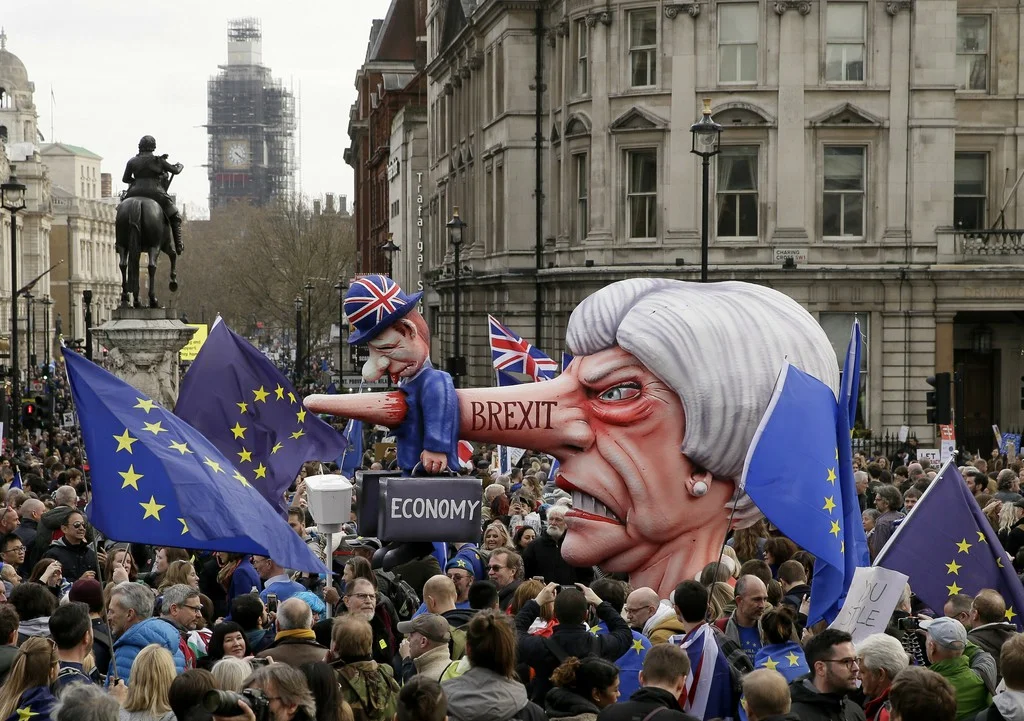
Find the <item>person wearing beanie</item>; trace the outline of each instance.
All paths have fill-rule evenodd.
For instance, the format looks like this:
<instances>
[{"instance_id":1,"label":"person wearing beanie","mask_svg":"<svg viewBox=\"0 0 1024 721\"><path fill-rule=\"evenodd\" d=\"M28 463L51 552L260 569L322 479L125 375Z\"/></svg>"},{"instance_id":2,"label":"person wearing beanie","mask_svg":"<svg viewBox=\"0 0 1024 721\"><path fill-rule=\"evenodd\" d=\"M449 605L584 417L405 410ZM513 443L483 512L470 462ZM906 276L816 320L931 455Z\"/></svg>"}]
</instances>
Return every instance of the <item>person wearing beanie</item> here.
<instances>
[{"instance_id":1,"label":"person wearing beanie","mask_svg":"<svg viewBox=\"0 0 1024 721\"><path fill-rule=\"evenodd\" d=\"M92 626L93 646L93 658L97 670L103 677L108 674L113 642L109 629L103 617L103 593L101 584L96 579L80 579L70 586L69 601L76 602L81 602L87 605Z\"/></svg>"}]
</instances>

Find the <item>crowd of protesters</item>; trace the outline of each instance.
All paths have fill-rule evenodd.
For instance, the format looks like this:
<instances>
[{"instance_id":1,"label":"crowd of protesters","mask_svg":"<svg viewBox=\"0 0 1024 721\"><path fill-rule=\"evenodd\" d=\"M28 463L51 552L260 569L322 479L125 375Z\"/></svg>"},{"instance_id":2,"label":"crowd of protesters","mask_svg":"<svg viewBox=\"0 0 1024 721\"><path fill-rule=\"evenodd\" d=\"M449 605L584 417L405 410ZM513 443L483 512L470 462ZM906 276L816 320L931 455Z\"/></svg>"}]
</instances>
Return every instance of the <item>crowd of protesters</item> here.
<instances>
[{"instance_id":1,"label":"crowd of protesters","mask_svg":"<svg viewBox=\"0 0 1024 721\"><path fill-rule=\"evenodd\" d=\"M386 572L374 563L381 541L358 535L358 518L337 548L328 548L307 508L304 470L289 493L289 525L334 572L331 579L284 569L274 558L122 543L88 524L89 468L77 435L70 429L25 434L0 459L0 721L200 721L243 715L248 721L541 721L662 721L745 717L751 721L928 721L1024 719L1024 638L1006 618L1007 602L992 589L950 597L944 608L928 609L906 588L887 631L854 643L846 632L806 625L814 558L764 521L732 533L718 562L678 584L669 598L597 568L575 568L560 556L572 497L554 485L549 458L527 454L507 476L493 469L490 449L478 448L474 461L485 505L479 543L452 544L445 554L425 553ZM937 473L911 456L891 459L856 457L856 482L872 557L877 555ZM1007 550L1024 569L1024 497L1019 493L1021 463L996 456L963 467L963 476ZM363 468L392 468L394 451L369 443ZM17 472L23 488L10 487Z\"/></svg>"}]
</instances>

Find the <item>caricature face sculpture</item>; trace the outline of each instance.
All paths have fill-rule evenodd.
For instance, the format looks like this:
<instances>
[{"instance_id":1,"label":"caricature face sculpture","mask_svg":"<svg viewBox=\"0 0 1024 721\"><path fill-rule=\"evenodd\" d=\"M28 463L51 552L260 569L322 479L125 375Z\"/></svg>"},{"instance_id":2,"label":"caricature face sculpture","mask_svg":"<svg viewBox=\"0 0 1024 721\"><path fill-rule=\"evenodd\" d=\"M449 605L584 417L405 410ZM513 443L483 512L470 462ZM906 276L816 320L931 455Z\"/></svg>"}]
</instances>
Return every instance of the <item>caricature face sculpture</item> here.
<instances>
[{"instance_id":1,"label":"caricature face sculpture","mask_svg":"<svg viewBox=\"0 0 1024 721\"><path fill-rule=\"evenodd\" d=\"M629 572L633 586L650 586L666 597L679 581L694 577L708 563L716 560L727 532L733 503L737 506L734 524L757 514L739 485L748 447L767 406L784 359L836 389L838 385L838 363L833 348L815 320L793 300L775 290L744 283L697 284L663 279L633 279L610 285L581 302L569 320L566 345L576 358L564 373L552 381L502 388L458 390L461 439L508 444L551 454L561 462L557 485L572 493L574 509L565 515L568 529L562 547L563 556L574 565L599 565L606 571ZM331 412L318 398L309 398L306 405Z\"/></svg>"}]
</instances>

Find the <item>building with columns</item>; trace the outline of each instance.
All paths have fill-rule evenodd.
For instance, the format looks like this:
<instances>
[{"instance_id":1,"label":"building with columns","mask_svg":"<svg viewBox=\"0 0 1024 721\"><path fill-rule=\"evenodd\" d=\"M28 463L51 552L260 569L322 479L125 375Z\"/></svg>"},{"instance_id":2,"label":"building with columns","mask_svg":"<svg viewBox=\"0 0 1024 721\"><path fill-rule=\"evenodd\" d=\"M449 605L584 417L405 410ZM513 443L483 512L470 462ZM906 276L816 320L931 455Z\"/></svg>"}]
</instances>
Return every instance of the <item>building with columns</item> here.
<instances>
[{"instance_id":1,"label":"building with columns","mask_svg":"<svg viewBox=\"0 0 1024 721\"><path fill-rule=\"evenodd\" d=\"M41 156L39 143L42 139L37 126L37 111L33 101L34 87L21 60L7 49L7 35L0 29L0 165L0 182L5 182L13 173L26 187L26 208L16 213L16 237L17 287L12 289L10 214L0 210L0 333L9 339L11 330L11 299L14 291L22 288L50 267L49 247L52 217L51 206L51 179ZM21 300L18 314L20 343L21 369L29 358L29 302ZM45 339L51 335L51 329L44 327L44 313L40 310L32 326L36 342L33 354L38 362L42 362ZM49 277L43 276L31 291L39 299L50 294ZM9 352L2 365L10 366Z\"/></svg>"}]
</instances>

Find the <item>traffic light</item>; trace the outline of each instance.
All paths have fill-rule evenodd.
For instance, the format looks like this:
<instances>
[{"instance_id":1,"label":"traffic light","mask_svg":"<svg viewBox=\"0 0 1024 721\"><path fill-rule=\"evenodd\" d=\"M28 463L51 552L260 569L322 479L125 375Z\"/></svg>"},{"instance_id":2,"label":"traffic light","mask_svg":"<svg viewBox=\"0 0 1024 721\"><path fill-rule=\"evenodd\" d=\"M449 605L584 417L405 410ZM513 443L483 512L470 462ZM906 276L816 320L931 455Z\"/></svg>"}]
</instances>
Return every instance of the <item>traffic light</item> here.
<instances>
[{"instance_id":1,"label":"traffic light","mask_svg":"<svg viewBox=\"0 0 1024 721\"><path fill-rule=\"evenodd\" d=\"M935 389L926 392L927 420L930 424L946 425L952 423L951 392L951 373L938 373L934 376L928 377L925 381Z\"/></svg>"},{"instance_id":2,"label":"traffic light","mask_svg":"<svg viewBox=\"0 0 1024 721\"><path fill-rule=\"evenodd\" d=\"M33 400L25 400L22 404L22 424L25 429L34 429L40 427L41 422L40 417L40 409L38 404Z\"/></svg>"},{"instance_id":3,"label":"traffic light","mask_svg":"<svg viewBox=\"0 0 1024 721\"><path fill-rule=\"evenodd\" d=\"M48 395L39 395L35 397L35 401L37 408L37 413L39 421L39 426L42 427L49 423L51 417L52 397Z\"/></svg>"}]
</instances>

